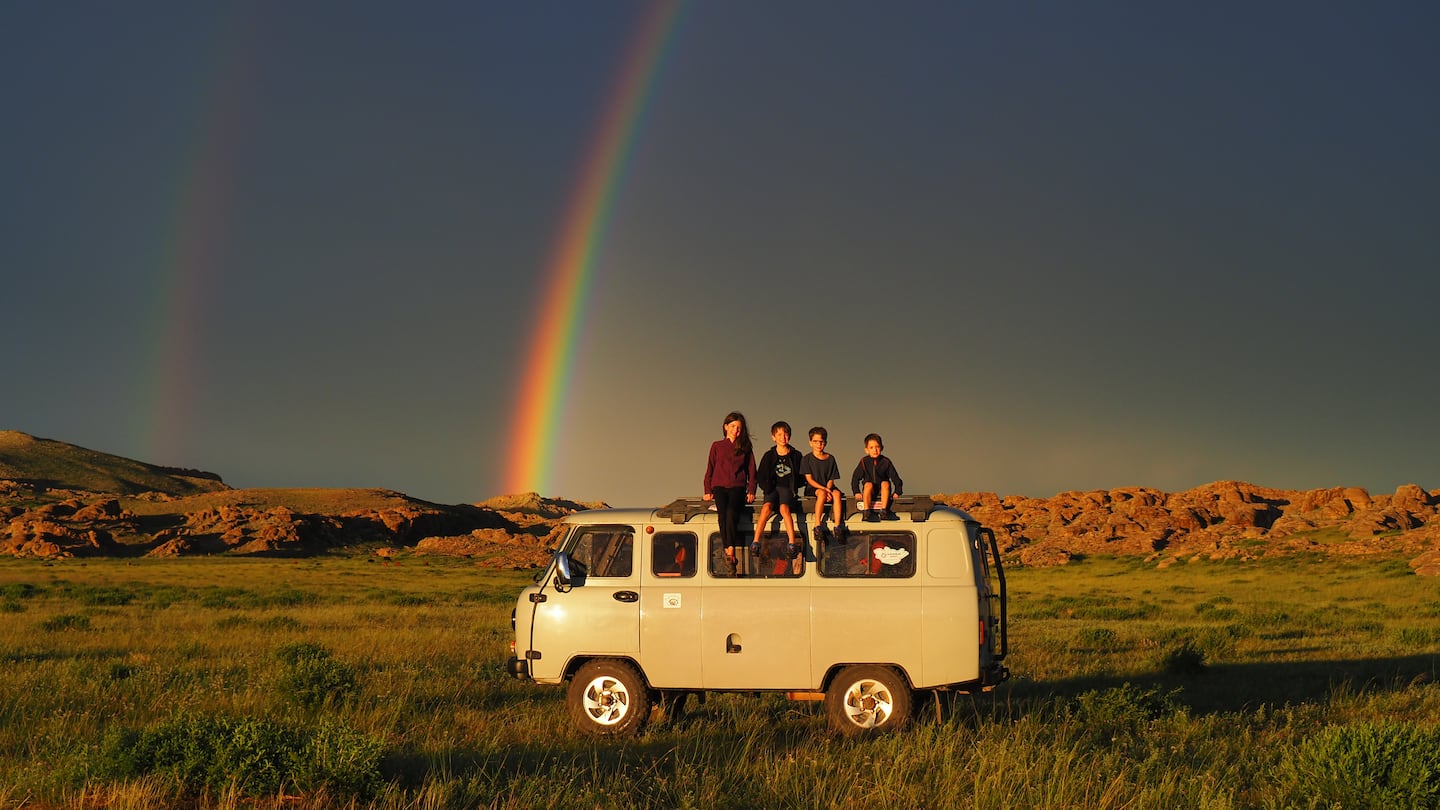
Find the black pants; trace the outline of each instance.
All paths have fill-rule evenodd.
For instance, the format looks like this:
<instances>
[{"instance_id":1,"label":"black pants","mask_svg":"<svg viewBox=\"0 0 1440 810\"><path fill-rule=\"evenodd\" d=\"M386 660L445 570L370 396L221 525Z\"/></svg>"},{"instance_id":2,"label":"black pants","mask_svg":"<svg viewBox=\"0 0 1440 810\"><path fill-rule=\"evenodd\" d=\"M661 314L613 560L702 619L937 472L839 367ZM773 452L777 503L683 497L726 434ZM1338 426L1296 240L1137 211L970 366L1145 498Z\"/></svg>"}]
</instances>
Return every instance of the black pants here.
<instances>
[{"instance_id":1,"label":"black pants","mask_svg":"<svg viewBox=\"0 0 1440 810\"><path fill-rule=\"evenodd\" d=\"M738 534L739 519L746 505L746 489L742 487L722 487L716 486L711 489L718 516L719 529L722 545L727 548L746 546L745 542Z\"/></svg>"}]
</instances>

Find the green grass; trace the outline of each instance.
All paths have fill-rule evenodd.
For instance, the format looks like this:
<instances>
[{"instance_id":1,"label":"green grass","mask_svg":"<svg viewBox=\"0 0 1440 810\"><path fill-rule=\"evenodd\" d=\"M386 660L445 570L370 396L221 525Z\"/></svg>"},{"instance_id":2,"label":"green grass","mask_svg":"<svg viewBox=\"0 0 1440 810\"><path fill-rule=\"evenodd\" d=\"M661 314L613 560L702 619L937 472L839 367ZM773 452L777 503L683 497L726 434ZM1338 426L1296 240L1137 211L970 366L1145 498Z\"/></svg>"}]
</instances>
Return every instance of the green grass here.
<instances>
[{"instance_id":1,"label":"green grass","mask_svg":"<svg viewBox=\"0 0 1440 810\"><path fill-rule=\"evenodd\" d=\"M0 561L0 683L0 807L321 807L434 808L825 807L1136 808L1429 807L1440 793L1440 685L1440 583L1398 572L1395 559L1297 557L1246 562L1196 562L1158 570L1135 559L1092 558L1060 568L1010 570L1012 681L990 693L919 706L915 724L891 737L844 739L829 733L819 704L789 702L776 695L712 694L680 720L657 723L636 740L599 741L579 736L564 715L563 690L518 682L503 673L514 597L530 576L441 558L383 566L359 558Z\"/></svg>"}]
</instances>

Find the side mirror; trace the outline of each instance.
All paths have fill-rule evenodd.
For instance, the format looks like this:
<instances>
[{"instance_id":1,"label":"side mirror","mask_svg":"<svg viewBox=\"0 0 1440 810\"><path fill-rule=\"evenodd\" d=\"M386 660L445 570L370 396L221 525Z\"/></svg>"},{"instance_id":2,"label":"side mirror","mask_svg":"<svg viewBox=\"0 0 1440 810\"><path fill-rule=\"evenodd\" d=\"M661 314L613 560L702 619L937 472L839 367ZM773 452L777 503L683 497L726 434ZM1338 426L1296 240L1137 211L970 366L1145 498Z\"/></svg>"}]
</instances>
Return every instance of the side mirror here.
<instances>
[{"instance_id":1,"label":"side mirror","mask_svg":"<svg viewBox=\"0 0 1440 810\"><path fill-rule=\"evenodd\" d=\"M557 587L567 588L572 586L573 577L570 557L565 551L557 551L554 556L555 562Z\"/></svg>"}]
</instances>

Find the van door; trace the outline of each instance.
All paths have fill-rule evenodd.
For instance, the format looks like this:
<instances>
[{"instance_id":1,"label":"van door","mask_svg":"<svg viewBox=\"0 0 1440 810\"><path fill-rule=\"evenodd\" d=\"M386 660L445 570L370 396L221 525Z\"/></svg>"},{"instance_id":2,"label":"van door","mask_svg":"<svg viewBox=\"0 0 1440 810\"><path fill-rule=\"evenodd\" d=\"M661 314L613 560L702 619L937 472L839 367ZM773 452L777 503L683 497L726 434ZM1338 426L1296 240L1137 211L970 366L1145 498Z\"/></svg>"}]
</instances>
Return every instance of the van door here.
<instances>
[{"instance_id":1,"label":"van door","mask_svg":"<svg viewBox=\"0 0 1440 810\"><path fill-rule=\"evenodd\" d=\"M648 560L648 571L643 574L641 606L641 667L649 683L659 689L694 688L701 686L700 623L703 593L698 575L699 541L695 531L662 528L647 535L649 553L641 557Z\"/></svg>"},{"instance_id":2,"label":"van door","mask_svg":"<svg viewBox=\"0 0 1440 810\"><path fill-rule=\"evenodd\" d=\"M811 587L804 573L807 561L780 561L778 551L763 562L743 552L744 576L731 577L723 565L718 533L710 536L709 575L703 587L699 639L703 684L705 689L816 689L820 683L811 672Z\"/></svg>"},{"instance_id":3,"label":"van door","mask_svg":"<svg viewBox=\"0 0 1440 810\"><path fill-rule=\"evenodd\" d=\"M559 549L569 556L572 580L568 586L560 584L554 571L536 596L528 654L531 670L537 680L559 677L572 657L608 656L633 658L639 648L639 573L636 564L635 529L628 525L584 525L575 527Z\"/></svg>"}]
</instances>

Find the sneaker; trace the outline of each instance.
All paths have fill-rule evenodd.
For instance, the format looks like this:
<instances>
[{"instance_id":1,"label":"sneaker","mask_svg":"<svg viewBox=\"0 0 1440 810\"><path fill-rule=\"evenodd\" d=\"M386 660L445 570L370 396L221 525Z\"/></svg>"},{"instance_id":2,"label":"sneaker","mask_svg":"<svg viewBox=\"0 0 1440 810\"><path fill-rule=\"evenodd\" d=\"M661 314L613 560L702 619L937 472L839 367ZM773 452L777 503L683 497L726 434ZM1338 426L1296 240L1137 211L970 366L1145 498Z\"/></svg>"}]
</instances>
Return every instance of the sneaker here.
<instances>
[{"instance_id":1,"label":"sneaker","mask_svg":"<svg viewBox=\"0 0 1440 810\"><path fill-rule=\"evenodd\" d=\"M752 555L761 556L763 551L761 542L757 541L751 543L750 551Z\"/></svg>"},{"instance_id":2,"label":"sneaker","mask_svg":"<svg viewBox=\"0 0 1440 810\"><path fill-rule=\"evenodd\" d=\"M801 545L797 543L791 543L789 546L789 559L793 560L801 556L803 549Z\"/></svg>"},{"instance_id":3,"label":"sneaker","mask_svg":"<svg viewBox=\"0 0 1440 810\"><path fill-rule=\"evenodd\" d=\"M849 531L847 527L844 523L838 523L834 531L834 537L838 542L843 543L848 539Z\"/></svg>"},{"instance_id":4,"label":"sneaker","mask_svg":"<svg viewBox=\"0 0 1440 810\"><path fill-rule=\"evenodd\" d=\"M878 514L875 510L865 510L862 520L865 522L879 522L880 518Z\"/></svg>"},{"instance_id":5,"label":"sneaker","mask_svg":"<svg viewBox=\"0 0 1440 810\"><path fill-rule=\"evenodd\" d=\"M891 509L886 509L883 513L883 520L888 521L898 521L899 519L898 515Z\"/></svg>"},{"instance_id":6,"label":"sneaker","mask_svg":"<svg viewBox=\"0 0 1440 810\"><path fill-rule=\"evenodd\" d=\"M813 530L813 535L814 539L817 544L824 544L828 542L830 533L824 525L817 525Z\"/></svg>"}]
</instances>

